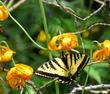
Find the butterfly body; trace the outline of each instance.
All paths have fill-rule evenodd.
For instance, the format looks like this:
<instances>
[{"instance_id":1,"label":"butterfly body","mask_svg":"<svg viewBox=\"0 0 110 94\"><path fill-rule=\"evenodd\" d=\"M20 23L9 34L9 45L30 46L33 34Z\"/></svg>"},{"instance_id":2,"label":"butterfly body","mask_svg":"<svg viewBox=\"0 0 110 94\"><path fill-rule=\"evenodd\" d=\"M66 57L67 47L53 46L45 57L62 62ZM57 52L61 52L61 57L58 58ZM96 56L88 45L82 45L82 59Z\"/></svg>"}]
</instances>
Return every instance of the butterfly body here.
<instances>
[{"instance_id":1,"label":"butterfly body","mask_svg":"<svg viewBox=\"0 0 110 94\"><path fill-rule=\"evenodd\" d=\"M89 57L87 55L83 54L78 54L74 53L76 54L68 54L64 55L61 57L54 58L51 60L45 63L39 67L35 73L35 75L42 76L49 78L54 78L52 79L57 78L58 78L58 81L62 83L68 83L70 84L74 82L74 79L75 81L77 77L81 70L85 67L89 60Z\"/></svg>"}]
</instances>

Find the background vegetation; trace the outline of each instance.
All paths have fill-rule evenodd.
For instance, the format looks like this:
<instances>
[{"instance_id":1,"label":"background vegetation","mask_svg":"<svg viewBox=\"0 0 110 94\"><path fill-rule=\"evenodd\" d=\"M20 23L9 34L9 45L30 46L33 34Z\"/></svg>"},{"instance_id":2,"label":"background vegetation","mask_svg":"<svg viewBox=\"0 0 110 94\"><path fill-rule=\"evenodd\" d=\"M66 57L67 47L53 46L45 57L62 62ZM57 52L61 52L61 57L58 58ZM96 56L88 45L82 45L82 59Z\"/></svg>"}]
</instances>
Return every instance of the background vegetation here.
<instances>
[{"instance_id":1,"label":"background vegetation","mask_svg":"<svg viewBox=\"0 0 110 94\"><path fill-rule=\"evenodd\" d=\"M58 34L59 30L61 33L68 32L79 32L85 30L85 32L77 35L79 39L79 44L80 44L77 50L83 53L82 48L83 50L82 43L83 42L86 53L90 56L91 47L93 47L92 51L93 50L94 50L98 47L97 44L93 43L94 40L101 42L105 40L110 39L110 28L109 26L105 26L99 25L95 26L89 30L87 30L88 27L95 23L100 22L109 23L110 19L109 18L109 12L108 7L103 7L103 9L93 16L88 19L84 21L78 19L72 16L61 9L55 6L46 4L44 2L45 11L47 20L48 30L50 38L50 39L54 36ZM17 63L21 63L26 64L31 66L36 70L40 65L49 60L49 57L48 52L46 52L36 47L35 46L29 39L19 26L9 17L6 21L0 22L1 25L4 31L5 32L0 32L0 41L4 40L8 43L9 47L15 51L16 51L16 55L14 57L15 62ZM26 29L31 37L38 43L44 47L47 47L46 40L43 41L38 39L39 33L44 30L43 22L41 14L41 11L38 0L27 0L26 2L21 5L16 9L14 9L11 13L14 18ZM77 15L78 15L83 18L85 17L100 7L100 4L96 2L93 0L62 0L65 6L67 6L73 9ZM110 84L110 76L109 74L110 70L108 66L108 63L104 62L104 63L95 64L90 68L88 82L87 80L87 85L99 84L104 83ZM49 81L49 79L44 78L33 75L32 81L36 84L37 88ZM60 84L59 85L60 94L66 94L72 90L73 86L74 85ZM48 87L43 88L42 92L45 94L56 94L55 89L54 81L53 83L49 84ZM84 71L81 74L81 76L78 83L81 85L84 85L88 70L87 66ZM21 92L17 90L13 90L7 85L6 85L11 94L18 94ZM29 94L27 92L31 92L30 94L36 94L33 88L27 87L26 90L25 94ZM51 51L51 53L53 57L58 56L60 52L55 51L55 52ZM0 76L4 78L5 80L5 73L1 70L0 75ZM5 94L3 92L4 89L2 83L1 86L0 90L1 94ZM5 68L11 68L10 64L12 63L7 63ZM49 1L54 2L54 0L46 0L44 1ZM82 38L82 41L80 41L80 38ZM16 2L17 1L13 2L16 3Z\"/></svg>"}]
</instances>

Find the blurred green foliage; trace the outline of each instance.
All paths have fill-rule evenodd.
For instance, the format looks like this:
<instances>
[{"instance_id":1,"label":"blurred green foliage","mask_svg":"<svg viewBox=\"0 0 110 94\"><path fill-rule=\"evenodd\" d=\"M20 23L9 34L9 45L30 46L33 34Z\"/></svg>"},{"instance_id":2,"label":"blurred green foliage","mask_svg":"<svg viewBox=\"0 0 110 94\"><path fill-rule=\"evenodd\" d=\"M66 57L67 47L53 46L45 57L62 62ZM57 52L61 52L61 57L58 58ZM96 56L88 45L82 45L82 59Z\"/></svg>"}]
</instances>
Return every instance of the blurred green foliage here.
<instances>
[{"instance_id":1,"label":"blurred green foliage","mask_svg":"<svg viewBox=\"0 0 110 94\"><path fill-rule=\"evenodd\" d=\"M7 21L1 22L0 23L0 24L5 32L0 32L0 41L4 41L4 40L9 44L10 48L17 52L16 53L15 57L14 55L14 60L18 63L23 63L31 66L36 70L40 65L49 60L48 52L44 52L40 49L35 47L34 45L28 38L18 25L10 18L9 17ZM85 21L78 20L70 15L66 13L62 10L54 6L50 5L44 4L45 8L47 21L48 25L49 34L51 38L59 33L59 30L61 33L68 32L77 32L82 30L86 30L89 26L97 22L104 22L109 23L106 7L104 7L101 11ZM42 18L38 0L27 0L26 2L16 9L11 12L11 13L16 20L27 30L29 34L36 42L45 47L47 46L46 42L41 42L36 40L36 39L38 35L41 30L44 30ZM110 27L104 26L96 26L92 28L91 29L91 30L85 32L80 35L77 35L79 39L79 43L80 45L78 49L76 49L82 53L82 41L80 41L80 37L82 38L84 46L86 52L90 57L90 51L92 46L93 51L95 49L97 45L92 42L92 41L96 40L100 42L110 38ZM76 13L78 15L84 18L85 17L95 10L101 6L97 3L92 0L62 0L65 6L67 6L73 9ZM89 74L89 79L87 84L89 85L94 84L106 83L110 83L110 78L109 73L110 71L106 62L98 64L96 64L91 66ZM50 80L41 77L37 77L33 75L32 81L39 87L49 81ZM43 88L43 90L44 94L56 94L55 91L54 83L52 83L48 85L48 87ZM60 94L67 94L73 87L69 85L63 84L59 84L60 90ZM88 66L83 73L82 71L81 78L79 79L79 83L84 84L88 70ZM30 87L26 87L28 90L28 92L32 92L30 94L36 94L34 90L31 86ZM20 91L12 90L10 87L10 94L19 94ZM59 55L59 52L51 52L53 56L54 57ZM26 92L22 94L29 94L26 90ZM47 0L53 2L55 1L53 0ZM3 94L5 94L6 93L1 93ZM1 72L0 75L2 74ZM1 92L1 88L0 91Z\"/></svg>"}]
</instances>

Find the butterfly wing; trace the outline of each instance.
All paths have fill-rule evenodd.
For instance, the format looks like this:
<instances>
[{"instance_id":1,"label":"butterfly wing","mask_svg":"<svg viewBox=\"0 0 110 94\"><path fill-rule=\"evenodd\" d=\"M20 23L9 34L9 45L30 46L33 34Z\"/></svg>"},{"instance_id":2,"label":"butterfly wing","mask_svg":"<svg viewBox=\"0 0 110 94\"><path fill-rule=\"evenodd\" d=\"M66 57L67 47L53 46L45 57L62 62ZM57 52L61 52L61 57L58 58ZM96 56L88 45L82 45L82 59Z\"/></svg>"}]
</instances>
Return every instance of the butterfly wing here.
<instances>
[{"instance_id":1,"label":"butterfly wing","mask_svg":"<svg viewBox=\"0 0 110 94\"><path fill-rule=\"evenodd\" d=\"M68 71L69 69L69 76L71 80L75 80L78 75L82 69L86 66L89 61L89 57L85 54L74 53L76 54L71 54L65 55L62 57L63 63L64 61L67 69Z\"/></svg>"},{"instance_id":2,"label":"butterfly wing","mask_svg":"<svg viewBox=\"0 0 110 94\"><path fill-rule=\"evenodd\" d=\"M50 61L45 63L39 67L35 73L35 75L43 76L49 78L58 78L59 81L63 83L65 82L66 83L67 81L67 84L69 80L68 75L68 71L65 64L62 60L61 58L53 58L55 59L51 60Z\"/></svg>"},{"instance_id":3,"label":"butterfly wing","mask_svg":"<svg viewBox=\"0 0 110 94\"><path fill-rule=\"evenodd\" d=\"M89 60L87 55L83 54L67 54L65 55L60 58L54 58L54 59L50 61L45 63L39 67L35 73L36 75L43 76L49 78L58 78L59 81L63 83L72 83L73 81L74 80L75 80L80 71L83 69L88 62L88 60Z\"/></svg>"},{"instance_id":4,"label":"butterfly wing","mask_svg":"<svg viewBox=\"0 0 110 94\"><path fill-rule=\"evenodd\" d=\"M78 74L82 71L89 61L90 59L86 54L82 54L82 56L80 53L79 58L79 60L77 57L77 64L76 62L77 70L71 78L73 79L77 77Z\"/></svg>"}]
</instances>

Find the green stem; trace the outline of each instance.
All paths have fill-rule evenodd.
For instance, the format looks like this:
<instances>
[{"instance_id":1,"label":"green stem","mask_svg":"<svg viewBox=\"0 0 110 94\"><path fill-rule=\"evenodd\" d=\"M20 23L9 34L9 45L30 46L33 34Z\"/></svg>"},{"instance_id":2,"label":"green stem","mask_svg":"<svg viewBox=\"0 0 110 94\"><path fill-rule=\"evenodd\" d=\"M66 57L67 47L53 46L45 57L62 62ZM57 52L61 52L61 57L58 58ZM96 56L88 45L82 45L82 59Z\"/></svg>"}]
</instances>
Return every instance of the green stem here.
<instances>
[{"instance_id":1,"label":"green stem","mask_svg":"<svg viewBox=\"0 0 110 94\"><path fill-rule=\"evenodd\" d=\"M1 46L3 44L7 47L9 48L9 46L7 42L5 41L0 41Z\"/></svg>"},{"instance_id":2,"label":"green stem","mask_svg":"<svg viewBox=\"0 0 110 94\"><path fill-rule=\"evenodd\" d=\"M31 37L28 33L17 20L10 14L9 14L12 19L24 32L27 36L32 42L33 43L39 48L43 50L45 50L47 49L43 47L36 43Z\"/></svg>"},{"instance_id":3,"label":"green stem","mask_svg":"<svg viewBox=\"0 0 110 94\"><path fill-rule=\"evenodd\" d=\"M14 58L12 58L13 65L15 66L16 63L15 62Z\"/></svg>"},{"instance_id":4,"label":"green stem","mask_svg":"<svg viewBox=\"0 0 110 94\"><path fill-rule=\"evenodd\" d=\"M23 31L26 35L32 42L33 43L39 48L43 50L47 50L47 49L41 46L34 41L28 33L17 20L12 16L8 10L7 8L8 13L11 18ZM3 2L0 0L0 3L6 8Z\"/></svg>"},{"instance_id":5,"label":"green stem","mask_svg":"<svg viewBox=\"0 0 110 94\"><path fill-rule=\"evenodd\" d=\"M49 42L48 35L48 30L46 17L44 8L42 0L39 0L39 3L40 7L43 20L44 27L46 35L47 41L47 46L48 44L48 40ZM55 84L56 94L59 94L59 84L55 82ZM52 59L52 56L49 50L48 49L49 58Z\"/></svg>"},{"instance_id":6,"label":"green stem","mask_svg":"<svg viewBox=\"0 0 110 94\"><path fill-rule=\"evenodd\" d=\"M27 94L31 94L26 84L25 88L27 92Z\"/></svg>"},{"instance_id":7,"label":"green stem","mask_svg":"<svg viewBox=\"0 0 110 94\"><path fill-rule=\"evenodd\" d=\"M99 45L101 44L97 41L93 41L93 43L95 43Z\"/></svg>"},{"instance_id":8,"label":"green stem","mask_svg":"<svg viewBox=\"0 0 110 94\"><path fill-rule=\"evenodd\" d=\"M9 91L7 85L3 79L2 78L1 76L0 78L0 83L3 87L3 92L1 93L8 94L9 94ZM1 89L2 89L2 88L1 87Z\"/></svg>"},{"instance_id":9,"label":"green stem","mask_svg":"<svg viewBox=\"0 0 110 94\"><path fill-rule=\"evenodd\" d=\"M88 73L86 77L86 78L83 89L81 94L84 94L85 90L86 89L84 89L87 83L89 75L90 67L92 66L89 66L87 73L88 71Z\"/></svg>"},{"instance_id":10,"label":"green stem","mask_svg":"<svg viewBox=\"0 0 110 94\"><path fill-rule=\"evenodd\" d=\"M85 83L84 84L84 88L85 88L86 85L89 77L89 71L90 73L91 66L87 66L89 67L87 73L88 73L86 77ZM91 60L92 56L93 47L91 47L90 52L90 62L88 63L92 62L92 58ZM82 93L80 94L84 94L85 90L85 89L83 89Z\"/></svg>"},{"instance_id":11,"label":"green stem","mask_svg":"<svg viewBox=\"0 0 110 94\"><path fill-rule=\"evenodd\" d=\"M48 30L46 17L44 8L42 0L39 0L39 3L40 7L43 20L44 28L46 34L46 38L47 40L46 41L48 46L48 40L49 42L48 35ZM49 58L52 59L52 56L49 50L48 49Z\"/></svg>"},{"instance_id":12,"label":"green stem","mask_svg":"<svg viewBox=\"0 0 110 94\"><path fill-rule=\"evenodd\" d=\"M55 86L56 94L60 94L59 89L59 83L55 81Z\"/></svg>"},{"instance_id":13,"label":"green stem","mask_svg":"<svg viewBox=\"0 0 110 94\"><path fill-rule=\"evenodd\" d=\"M39 3L40 7L43 20L44 28L46 34L47 42L48 44L48 39L49 41L48 36L48 30L46 17L44 8L42 0L39 0Z\"/></svg>"}]
</instances>

